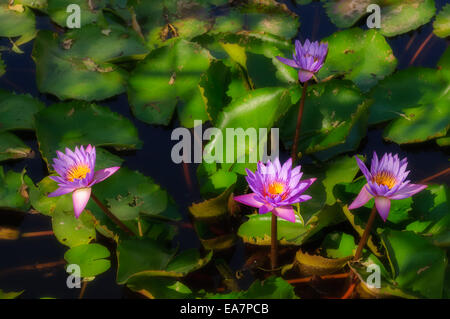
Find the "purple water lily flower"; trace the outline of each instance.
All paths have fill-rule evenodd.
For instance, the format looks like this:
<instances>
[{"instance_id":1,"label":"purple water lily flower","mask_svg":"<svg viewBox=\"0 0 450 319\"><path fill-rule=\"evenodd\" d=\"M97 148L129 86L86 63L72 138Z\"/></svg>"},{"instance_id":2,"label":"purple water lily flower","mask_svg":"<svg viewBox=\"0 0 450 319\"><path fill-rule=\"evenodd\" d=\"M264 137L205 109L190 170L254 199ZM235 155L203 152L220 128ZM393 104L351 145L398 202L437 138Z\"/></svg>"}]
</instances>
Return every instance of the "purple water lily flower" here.
<instances>
[{"instance_id":1,"label":"purple water lily flower","mask_svg":"<svg viewBox=\"0 0 450 319\"><path fill-rule=\"evenodd\" d=\"M410 197L426 188L428 185L414 184L410 184L409 180L405 180L410 171L406 171L407 165L407 158L400 160L397 154L393 156L385 153L380 162L375 152L374 152L371 165L371 170L369 171L363 162L359 158L355 156L358 165L365 177L367 181L354 201L349 207L349 209L355 209L365 205L373 196L375 199L375 204L378 212L383 220L386 221L390 210L390 200L395 200L404 199Z\"/></svg>"},{"instance_id":2,"label":"purple water lily flower","mask_svg":"<svg viewBox=\"0 0 450 319\"><path fill-rule=\"evenodd\" d=\"M80 148L76 147L74 152L67 148L65 154L58 151L56 152L58 157L53 159L53 168L60 176L50 176L50 178L58 183L59 188L55 191L49 194L48 197L54 197L63 195L72 192L74 211L76 218L80 216L86 206L91 194L91 187L109 177L117 171L121 167L111 167L94 172L96 157L96 152L95 147L88 145L85 150L82 145Z\"/></svg>"},{"instance_id":3,"label":"purple water lily flower","mask_svg":"<svg viewBox=\"0 0 450 319\"><path fill-rule=\"evenodd\" d=\"M295 51L293 54L293 60L277 56L277 59L283 63L289 66L299 69L298 74L299 79L302 83L306 82L316 73L321 69L328 53L328 43L311 42L307 39L303 45L297 39L295 42Z\"/></svg>"},{"instance_id":4,"label":"purple water lily flower","mask_svg":"<svg viewBox=\"0 0 450 319\"><path fill-rule=\"evenodd\" d=\"M317 179L315 178L301 180L302 174L300 165L292 169L292 159L290 159L281 166L279 159L277 157L272 164L269 159L266 165L260 162L255 173L246 168L247 175L246 179L251 189L254 193L238 196L233 199L246 205L259 208L259 213L263 214L271 212L279 217L287 220L291 222L295 222L295 212L292 207L291 204L307 201L313 197L307 195L303 195L304 191Z\"/></svg>"}]
</instances>

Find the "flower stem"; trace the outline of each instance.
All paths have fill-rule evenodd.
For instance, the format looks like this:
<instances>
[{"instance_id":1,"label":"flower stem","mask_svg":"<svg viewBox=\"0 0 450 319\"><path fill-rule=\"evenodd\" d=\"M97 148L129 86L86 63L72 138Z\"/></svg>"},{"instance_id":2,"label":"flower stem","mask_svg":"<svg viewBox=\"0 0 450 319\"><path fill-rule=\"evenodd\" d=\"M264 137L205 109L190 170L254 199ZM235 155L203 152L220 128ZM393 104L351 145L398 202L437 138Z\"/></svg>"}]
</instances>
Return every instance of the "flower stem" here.
<instances>
[{"instance_id":1,"label":"flower stem","mask_svg":"<svg viewBox=\"0 0 450 319\"><path fill-rule=\"evenodd\" d=\"M359 260L361 256L363 247L364 247L368 239L370 232L371 229L376 216L377 210L375 204L374 205L370 214L370 216L365 229L362 236L357 248L355 255L353 259L355 261Z\"/></svg>"},{"instance_id":2,"label":"flower stem","mask_svg":"<svg viewBox=\"0 0 450 319\"><path fill-rule=\"evenodd\" d=\"M300 133L301 124L302 120L303 113L305 100L307 91L307 83L306 81L303 85L302 95L300 101L299 109L298 114L296 128L295 133L294 142L291 155L293 164L294 164L297 158L297 149Z\"/></svg>"},{"instance_id":3,"label":"flower stem","mask_svg":"<svg viewBox=\"0 0 450 319\"><path fill-rule=\"evenodd\" d=\"M278 249L277 232L277 216L273 213L272 212L271 231L271 266L272 270L275 270L277 266Z\"/></svg>"},{"instance_id":4,"label":"flower stem","mask_svg":"<svg viewBox=\"0 0 450 319\"><path fill-rule=\"evenodd\" d=\"M115 223L125 232L132 236L135 236L134 232L132 231L124 224L113 214L112 214L106 206L104 206L102 202L92 193L91 192L91 197L94 201L110 219Z\"/></svg>"}]
</instances>

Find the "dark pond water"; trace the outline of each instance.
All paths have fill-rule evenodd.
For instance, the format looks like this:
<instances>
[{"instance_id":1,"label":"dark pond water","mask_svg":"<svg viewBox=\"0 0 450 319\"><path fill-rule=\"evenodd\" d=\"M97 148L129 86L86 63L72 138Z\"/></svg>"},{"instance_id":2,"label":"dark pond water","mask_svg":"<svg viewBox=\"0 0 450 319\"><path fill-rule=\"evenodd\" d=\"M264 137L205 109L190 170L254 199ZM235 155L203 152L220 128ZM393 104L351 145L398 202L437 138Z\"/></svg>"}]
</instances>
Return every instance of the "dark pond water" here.
<instances>
[{"instance_id":1,"label":"dark pond water","mask_svg":"<svg viewBox=\"0 0 450 319\"><path fill-rule=\"evenodd\" d=\"M0 288L9 291L25 290L24 298L54 297L59 298L77 298L79 289L68 289L66 285L66 274L62 265L44 269L24 270L17 267L60 261L67 249L52 236L32 237L12 241L0 240ZM138 129L139 136L143 143L143 149L123 155L125 161L123 165L151 177L171 194L177 203L186 221L189 221L187 207L193 202L200 200L195 176L196 165L189 165L189 172L194 187L188 187L183 171L183 167L172 162L170 156L171 149L174 144L170 139L171 131L179 125L175 121L167 127L147 125L135 119L131 114L126 94L118 96L100 103L129 118ZM411 180L420 180L448 167L449 151L437 148L433 142L404 147L382 141L380 128L372 128L357 152L371 157L372 152L394 152L408 157L410 165L415 168L411 176ZM28 93L49 105L57 101L54 97L40 93L36 87L34 62L31 57L33 41L21 47L25 54L17 54L5 51L1 55L7 66L7 73L0 78L0 88L19 93ZM303 41L306 37L317 41L338 30L330 21L320 3L314 2L307 6L297 7L289 1L283 1L300 16L301 25L298 37ZM399 61L398 67L402 69L408 67L413 56L420 46L432 31L432 24L428 24L410 33L387 39ZM115 264L110 270L96 278L95 282L87 286L85 298L119 298L133 296L128 290L115 283ZM51 220L45 216L1 211L0 216L0 226L17 226L21 233L51 230ZM26 167L29 175L36 183L49 173L40 157L34 134L24 135L26 142L37 154L34 158L2 165L9 169L19 171ZM428 67L434 67L447 46L449 41L434 36L412 65ZM201 247L194 232L188 228L182 228L176 240L181 244L180 248ZM245 261L246 250L241 243L227 258L232 270L240 269ZM38 28L54 30L53 26L46 17L37 17ZM438 10L449 1L435 0ZM0 39L0 45L10 46L6 39ZM443 177L435 182L449 182ZM243 285L252 281L250 276ZM288 157L288 153L284 152L281 156ZM216 272L215 277L217 282L219 277ZM206 271L214 273L214 269ZM362 22L360 27L365 28Z\"/></svg>"}]
</instances>

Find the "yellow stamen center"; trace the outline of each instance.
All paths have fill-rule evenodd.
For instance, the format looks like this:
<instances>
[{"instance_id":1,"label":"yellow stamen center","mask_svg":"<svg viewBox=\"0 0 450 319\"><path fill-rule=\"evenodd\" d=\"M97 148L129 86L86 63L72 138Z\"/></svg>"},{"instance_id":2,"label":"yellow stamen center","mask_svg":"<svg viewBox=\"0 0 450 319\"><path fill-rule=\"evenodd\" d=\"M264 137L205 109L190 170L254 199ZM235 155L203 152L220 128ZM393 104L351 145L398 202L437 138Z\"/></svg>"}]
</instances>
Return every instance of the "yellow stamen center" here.
<instances>
[{"instance_id":1,"label":"yellow stamen center","mask_svg":"<svg viewBox=\"0 0 450 319\"><path fill-rule=\"evenodd\" d=\"M372 182L379 184L377 185L382 185L386 186L390 189L395 186L396 182L397 182L395 178L390 172L383 171L372 177Z\"/></svg>"},{"instance_id":2,"label":"yellow stamen center","mask_svg":"<svg viewBox=\"0 0 450 319\"><path fill-rule=\"evenodd\" d=\"M274 182L270 184L268 188L268 192L272 195L278 195L282 193L283 193L284 189L284 184L283 184L279 182Z\"/></svg>"},{"instance_id":3,"label":"yellow stamen center","mask_svg":"<svg viewBox=\"0 0 450 319\"><path fill-rule=\"evenodd\" d=\"M86 164L81 164L74 166L69 169L66 174L66 179L71 182L72 182L76 179L84 179L89 172L90 174L90 169L88 165Z\"/></svg>"}]
</instances>

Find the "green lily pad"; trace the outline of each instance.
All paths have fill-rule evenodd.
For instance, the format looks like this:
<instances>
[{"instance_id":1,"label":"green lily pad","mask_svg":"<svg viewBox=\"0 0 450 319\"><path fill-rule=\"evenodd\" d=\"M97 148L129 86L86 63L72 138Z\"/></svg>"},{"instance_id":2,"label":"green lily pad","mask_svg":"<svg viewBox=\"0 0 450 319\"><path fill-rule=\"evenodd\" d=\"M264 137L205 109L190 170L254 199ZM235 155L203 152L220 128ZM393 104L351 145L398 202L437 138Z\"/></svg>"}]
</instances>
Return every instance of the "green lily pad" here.
<instances>
[{"instance_id":1,"label":"green lily pad","mask_svg":"<svg viewBox=\"0 0 450 319\"><path fill-rule=\"evenodd\" d=\"M329 0L321 0L324 4L328 15L333 23L339 28L347 28L352 26L363 17L367 15L367 7L371 4L376 4L380 6L381 26L380 32L385 36L393 36L405 33L415 29L429 22L434 15L436 10L434 0L415 0L407 1L395 0L391 1L377 0L339 0L335 1Z\"/></svg>"},{"instance_id":2,"label":"green lily pad","mask_svg":"<svg viewBox=\"0 0 450 319\"><path fill-rule=\"evenodd\" d=\"M69 247L73 247L87 244L96 239L95 227L93 218L87 214L83 214L77 219L74 214L73 209L69 210L64 210L56 206L57 209L52 213L52 226L55 237L63 244Z\"/></svg>"},{"instance_id":3,"label":"green lily pad","mask_svg":"<svg viewBox=\"0 0 450 319\"><path fill-rule=\"evenodd\" d=\"M385 36L389 37L401 34L414 30L430 21L436 12L436 9L434 0L418 0L406 1L396 0L390 5L383 7L381 11L381 33Z\"/></svg>"},{"instance_id":4,"label":"green lily pad","mask_svg":"<svg viewBox=\"0 0 450 319\"><path fill-rule=\"evenodd\" d=\"M325 9L327 14L332 22L339 28L348 28L354 25L360 18L366 14L367 7L371 4L378 2L371 0L339 0L335 1L329 0L321 0Z\"/></svg>"},{"instance_id":5,"label":"green lily pad","mask_svg":"<svg viewBox=\"0 0 450 319\"><path fill-rule=\"evenodd\" d=\"M440 138L436 139L436 143L440 146L442 147L447 146L449 146L450 144L450 137L442 137L444 138Z\"/></svg>"},{"instance_id":6,"label":"green lily pad","mask_svg":"<svg viewBox=\"0 0 450 319\"><path fill-rule=\"evenodd\" d=\"M450 197L450 189L445 185L429 185L426 189L417 194L413 198L413 202L411 214L413 217L413 221L405 229L420 233L431 235L437 235L446 232L450 229L450 219L448 215L450 208L448 201Z\"/></svg>"},{"instance_id":7,"label":"green lily pad","mask_svg":"<svg viewBox=\"0 0 450 319\"><path fill-rule=\"evenodd\" d=\"M280 277L273 276L268 278L263 281L257 280L253 283L247 291L235 292L224 294L206 294L204 298L211 299L298 299L294 291L294 287Z\"/></svg>"},{"instance_id":8,"label":"green lily pad","mask_svg":"<svg viewBox=\"0 0 450 319\"><path fill-rule=\"evenodd\" d=\"M27 94L21 95L0 90L0 131L11 130L34 130L34 115L45 107L43 103Z\"/></svg>"},{"instance_id":9,"label":"green lily pad","mask_svg":"<svg viewBox=\"0 0 450 319\"><path fill-rule=\"evenodd\" d=\"M340 154L357 150L360 144L363 139L367 134L368 126L369 108L373 101L371 100L366 100L358 109L353 119L354 124L345 140L345 142L337 145L325 150L317 152L313 155L321 161L326 161Z\"/></svg>"},{"instance_id":10,"label":"green lily pad","mask_svg":"<svg viewBox=\"0 0 450 319\"><path fill-rule=\"evenodd\" d=\"M87 244L96 239L95 227L93 218L88 214L83 213L79 218L75 218L71 193L57 197L48 197L47 195L57 189L58 185L47 176L37 184L37 187L30 189L30 202L33 208L40 213L52 217L52 226L55 237L64 245L71 247Z\"/></svg>"},{"instance_id":11,"label":"green lily pad","mask_svg":"<svg viewBox=\"0 0 450 319\"><path fill-rule=\"evenodd\" d=\"M447 83L450 83L450 50L448 47L444 52L439 61L438 62L437 67L439 71L439 74L443 76L442 77L446 79Z\"/></svg>"},{"instance_id":12,"label":"green lily pad","mask_svg":"<svg viewBox=\"0 0 450 319\"><path fill-rule=\"evenodd\" d=\"M132 171L125 167L121 167L116 173L106 180L96 185L93 190L95 194L98 198L106 200L112 213L122 220L136 220L140 213L145 216L157 217L167 220L180 220L181 216L176 207L172 198L168 195L167 191L164 190L150 178L136 171ZM99 210L94 204L88 207L96 207L95 211ZM98 213L103 215L103 212Z\"/></svg>"},{"instance_id":13,"label":"green lily pad","mask_svg":"<svg viewBox=\"0 0 450 319\"><path fill-rule=\"evenodd\" d=\"M131 279L127 282L127 287L134 291L139 293L144 296L150 299L178 299L193 298L193 294L189 287L188 287L179 281L171 278L155 277L151 277L144 275L131 277Z\"/></svg>"},{"instance_id":14,"label":"green lily pad","mask_svg":"<svg viewBox=\"0 0 450 319\"><path fill-rule=\"evenodd\" d=\"M15 299L19 297L24 291L24 290L16 292L5 292L4 290L0 289L0 299Z\"/></svg>"},{"instance_id":15,"label":"green lily pad","mask_svg":"<svg viewBox=\"0 0 450 319\"><path fill-rule=\"evenodd\" d=\"M442 298L444 280L447 263L446 253L415 233L406 231L397 231L386 229L381 236L388 255L393 275L394 282L401 288L423 296L427 298Z\"/></svg>"},{"instance_id":16,"label":"green lily pad","mask_svg":"<svg viewBox=\"0 0 450 319\"><path fill-rule=\"evenodd\" d=\"M337 201L333 193L333 189L338 183L342 183L351 182L359 171L359 168L354 157L343 156L327 164L326 168L321 171L325 171L324 177L320 179L324 186L327 194L326 205L332 205Z\"/></svg>"},{"instance_id":17,"label":"green lily pad","mask_svg":"<svg viewBox=\"0 0 450 319\"><path fill-rule=\"evenodd\" d=\"M439 137L446 136L449 128L450 128L450 110L448 106L450 101L450 90L442 99L432 104L411 108L404 109L405 116L390 123L386 128L383 134L384 139L395 142L399 144L414 143L422 142Z\"/></svg>"},{"instance_id":18,"label":"green lily pad","mask_svg":"<svg viewBox=\"0 0 450 319\"><path fill-rule=\"evenodd\" d=\"M312 153L324 150L340 144L344 144L352 129L352 128L360 117L367 109L365 98L356 86L347 81L334 80L317 84L309 87L305 102L299 145L299 150L308 153ZM292 140L294 136L297 120L299 93L301 89L297 88L292 91L292 97L295 104L284 117L279 126L284 128L280 133L282 141L288 146L292 145Z\"/></svg>"},{"instance_id":19,"label":"green lily pad","mask_svg":"<svg viewBox=\"0 0 450 319\"><path fill-rule=\"evenodd\" d=\"M348 263L353 272L357 275L360 280L360 286L361 290L360 293L367 294L367 298L387 298L398 297L410 299L416 299L420 297L416 294L404 290L397 285L393 280L391 275L377 257L371 254L363 262L357 263ZM380 269L380 288L374 287L373 282L369 284L368 280L370 275L374 274L373 270L368 272L368 266L377 265Z\"/></svg>"},{"instance_id":20,"label":"green lily pad","mask_svg":"<svg viewBox=\"0 0 450 319\"><path fill-rule=\"evenodd\" d=\"M327 235L324 240L322 244L322 248L325 252L326 256L329 258L343 258L349 256L353 256L356 245L353 236L345 233L334 232Z\"/></svg>"},{"instance_id":21,"label":"green lily pad","mask_svg":"<svg viewBox=\"0 0 450 319\"><path fill-rule=\"evenodd\" d=\"M11 133L7 132L0 132L0 161L15 159L20 159L24 158L31 157L32 153L31 148L24 143L18 137Z\"/></svg>"},{"instance_id":22,"label":"green lily pad","mask_svg":"<svg viewBox=\"0 0 450 319\"><path fill-rule=\"evenodd\" d=\"M362 91L367 91L379 81L394 71L397 65L397 60L391 48L382 35L377 31L373 29L366 31L356 28L346 30L337 32L321 41L328 42L329 51L324 65L318 74L318 79L324 79L329 76L334 75L343 75L345 79L352 80Z\"/></svg>"},{"instance_id":23,"label":"green lily pad","mask_svg":"<svg viewBox=\"0 0 450 319\"><path fill-rule=\"evenodd\" d=\"M231 187L227 189L227 190L217 197L198 203L192 204L188 209L195 218L217 218L224 215L228 213L228 203L232 194L233 188Z\"/></svg>"},{"instance_id":24,"label":"green lily pad","mask_svg":"<svg viewBox=\"0 0 450 319\"><path fill-rule=\"evenodd\" d=\"M307 194L313 194L313 199L300 204L300 210L302 217L296 215L296 222L292 223L281 218L277 218L277 237L281 245L301 245L325 227L341 222L344 218L339 205L327 206L321 208L310 216L308 211L315 211L318 199L314 200L314 194L308 189ZM264 245L266 246L271 244L271 214L255 214L248 216L249 220L243 223L238 230L238 235L247 243L257 245Z\"/></svg>"},{"instance_id":25,"label":"green lily pad","mask_svg":"<svg viewBox=\"0 0 450 319\"><path fill-rule=\"evenodd\" d=\"M194 249L187 250L177 254L175 250L164 248L162 243L147 239L134 239L120 242L117 249L118 263L117 283L122 284L128 282L132 277L144 275L148 276L163 277L182 277L202 267L211 260L212 252L201 259L198 250Z\"/></svg>"},{"instance_id":26,"label":"green lily pad","mask_svg":"<svg viewBox=\"0 0 450 319\"><path fill-rule=\"evenodd\" d=\"M271 222L272 214L270 213L261 215L257 214L248 216L249 220L245 222L239 227L238 234L243 240L246 243L256 245L262 245L267 246L271 245ZM281 218L277 218L277 237L280 245L291 245L295 244L300 245L303 238L307 233L310 227L303 225L300 218L296 215L296 222L293 223Z\"/></svg>"},{"instance_id":27,"label":"green lily pad","mask_svg":"<svg viewBox=\"0 0 450 319\"><path fill-rule=\"evenodd\" d=\"M201 194L206 197L210 197L217 196L221 194L232 185L236 183L238 178L237 173L233 171L229 171L225 169L217 169L217 163L209 163L203 162L198 166L197 171L197 179L199 180L200 190Z\"/></svg>"},{"instance_id":28,"label":"green lily pad","mask_svg":"<svg viewBox=\"0 0 450 319\"><path fill-rule=\"evenodd\" d=\"M438 36L442 38L444 38L450 36L450 4L446 4L442 9L437 15L435 20L433 24L434 33Z\"/></svg>"},{"instance_id":29,"label":"green lily pad","mask_svg":"<svg viewBox=\"0 0 450 319\"><path fill-rule=\"evenodd\" d=\"M236 33L245 29L256 33L270 33L274 35L290 39L295 36L300 25L298 16L287 8L285 4L282 4L275 1L250 1L250 2L233 8L232 10L225 15L217 17L212 32L220 33L221 32L231 32Z\"/></svg>"},{"instance_id":30,"label":"green lily pad","mask_svg":"<svg viewBox=\"0 0 450 319\"><path fill-rule=\"evenodd\" d=\"M232 94L228 91L228 95L233 98L242 96L244 91L254 88L263 88L269 86L278 86L288 84L297 83L298 79L297 70L282 63L275 57L279 56L290 57L295 47L290 42L283 38L269 33L262 33L243 31L236 34L232 33L219 33L194 39L210 50L214 57L224 59L228 56L233 61L240 67L235 74L236 79L232 78L240 88L239 94ZM229 91L233 88L230 86Z\"/></svg>"},{"instance_id":31,"label":"green lily pad","mask_svg":"<svg viewBox=\"0 0 450 319\"><path fill-rule=\"evenodd\" d=\"M70 46L70 39L64 42L49 31L40 31L35 41L32 56L36 63L36 78L38 87L41 92L54 94L60 99L78 99L90 101L95 100L102 100L115 95L125 92L125 85L128 73L114 64L94 60L88 55L75 57L71 55L70 49L64 49ZM98 34L99 37L106 37L106 35ZM98 51L96 48L94 52Z\"/></svg>"},{"instance_id":32,"label":"green lily pad","mask_svg":"<svg viewBox=\"0 0 450 319\"><path fill-rule=\"evenodd\" d=\"M346 217L355 230L359 235L360 236L362 236L364 231L367 224L366 219L362 219L361 213L355 214L348 209L347 205L345 205L342 209ZM377 245L374 242L372 235L369 235L368 240L366 245L367 245L374 255L378 257L382 256L382 254L379 249Z\"/></svg>"},{"instance_id":33,"label":"green lily pad","mask_svg":"<svg viewBox=\"0 0 450 319\"><path fill-rule=\"evenodd\" d=\"M301 274L305 276L316 275L320 275L318 276L334 273L339 270L345 267L349 261L354 257L352 256L345 256L347 257L332 259L334 258L326 258L319 255L311 255L302 251L300 248L296 253L295 260Z\"/></svg>"},{"instance_id":34,"label":"green lily pad","mask_svg":"<svg viewBox=\"0 0 450 319\"><path fill-rule=\"evenodd\" d=\"M222 162L232 163L240 161L247 163L257 162L243 159L255 154L257 160L262 154L257 150L261 150L264 141L267 136L259 136L259 145L258 138L252 139L244 145L244 154L237 151L236 143L234 143L234 154L227 154L223 149L223 145L227 145L227 129L232 128L238 128L243 130L243 133L255 133L257 138L260 133L259 128L271 128L278 119L288 110L291 105L291 101L287 90L280 88L265 88L251 91L246 95L235 100L225 108L219 115L215 126L222 132L221 136L215 136L205 147L206 154L217 154L222 155ZM228 136L229 140L233 136Z\"/></svg>"},{"instance_id":35,"label":"green lily pad","mask_svg":"<svg viewBox=\"0 0 450 319\"><path fill-rule=\"evenodd\" d=\"M0 208L12 210L22 211L26 211L30 208L29 197L29 190L34 188L34 185L31 179L25 174L26 172L25 170L20 173L15 172L11 170L5 171L3 167L0 166Z\"/></svg>"},{"instance_id":36,"label":"green lily pad","mask_svg":"<svg viewBox=\"0 0 450 319\"><path fill-rule=\"evenodd\" d=\"M197 36L204 34L210 30L212 23L210 20L203 20L202 17L188 17L184 18L181 18L171 22L170 24L166 24L158 28L153 29L150 33L148 37L148 47L155 48L161 47L166 45L170 45L171 42L177 41L177 39L183 39L188 41ZM175 37L170 37L172 35Z\"/></svg>"},{"instance_id":37,"label":"green lily pad","mask_svg":"<svg viewBox=\"0 0 450 319\"><path fill-rule=\"evenodd\" d=\"M45 12L48 4L48 1L46 0L14 0L14 3L17 4L21 4L28 7L38 9L44 12Z\"/></svg>"},{"instance_id":38,"label":"green lily pad","mask_svg":"<svg viewBox=\"0 0 450 319\"><path fill-rule=\"evenodd\" d=\"M0 36L5 37L16 37L28 34L33 34L35 31L35 17L33 11L30 9L21 5L15 6L9 6L5 0L0 3L0 21L2 21L0 28Z\"/></svg>"},{"instance_id":39,"label":"green lily pad","mask_svg":"<svg viewBox=\"0 0 450 319\"><path fill-rule=\"evenodd\" d=\"M32 207L37 211L42 214L48 216L52 216L55 211L60 211L64 212L73 211L73 207L72 198L71 194L67 194L62 196L49 198L47 195L56 190L58 187L57 183L48 177L44 177L36 186L37 187L31 189L29 196Z\"/></svg>"},{"instance_id":40,"label":"green lily pad","mask_svg":"<svg viewBox=\"0 0 450 319\"><path fill-rule=\"evenodd\" d=\"M81 27L93 23L99 22L102 16L102 9L106 6L106 1L102 0L85 1L81 0L48 0L48 9L47 7L48 14L52 20L62 27L67 27L66 22L68 18L72 13L67 11L67 7L71 4L77 4L80 8L80 23Z\"/></svg>"},{"instance_id":41,"label":"green lily pad","mask_svg":"<svg viewBox=\"0 0 450 319\"><path fill-rule=\"evenodd\" d=\"M227 89L231 81L231 70L221 61L213 61L206 73L203 74L199 83L199 87L205 104L209 119L212 121L216 120L221 110L230 102L231 98L227 94Z\"/></svg>"},{"instance_id":42,"label":"green lily pad","mask_svg":"<svg viewBox=\"0 0 450 319\"><path fill-rule=\"evenodd\" d=\"M411 67L400 71L383 80L371 91L370 95L374 102L371 106L369 120L369 124L375 124L394 119L398 119L405 118L405 120L409 120L403 109L425 106L432 112L441 101L448 101L448 83L441 75L441 71L425 68ZM410 90L412 86L416 90Z\"/></svg>"},{"instance_id":43,"label":"green lily pad","mask_svg":"<svg viewBox=\"0 0 450 319\"><path fill-rule=\"evenodd\" d=\"M61 42L64 49L64 57L67 59L75 59L84 57L88 57L97 63L122 61L126 60L141 59L149 52L144 43L135 32L120 25L116 24L112 24L106 27L91 24L85 26L81 29L75 29L67 33L61 38ZM99 46L103 50L98 50Z\"/></svg>"},{"instance_id":44,"label":"green lily pad","mask_svg":"<svg viewBox=\"0 0 450 319\"><path fill-rule=\"evenodd\" d=\"M204 104L198 85L202 74L207 71L212 60L209 52L198 45L184 40L177 40L167 46L154 50L142 61L138 65L131 75L129 82L128 96L134 115L139 119L150 124L162 124L167 125L170 121L177 105L180 120L183 126L194 127L194 120L208 120Z\"/></svg>"},{"instance_id":45,"label":"green lily pad","mask_svg":"<svg viewBox=\"0 0 450 319\"><path fill-rule=\"evenodd\" d=\"M110 257L110 253L107 248L99 244L93 243L95 244L86 244L73 247L65 253L64 258L68 264L77 264L80 268L82 278L94 277L108 270L111 266L110 260L105 259Z\"/></svg>"},{"instance_id":46,"label":"green lily pad","mask_svg":"<svg viewBox=\"0 0 450 319\"><path fill-rule=\"evenodd\" d=\"M57 149L63 151L67 147L73 149L78 145L91 145L113 147L118 150L131 149L135 149L140 147L141 143L138 137L137 130L129 120L115 113L111 112L109 108L87 103L78 102L59 103L48 107L36 114L36 133L39 143L41 153L49 168L51 159L55 157ZM97 151L97 164L96 169L106 168L103 163L117 163L116 156L112 156L108 151Z\"/></svg>"}]
</instances>

